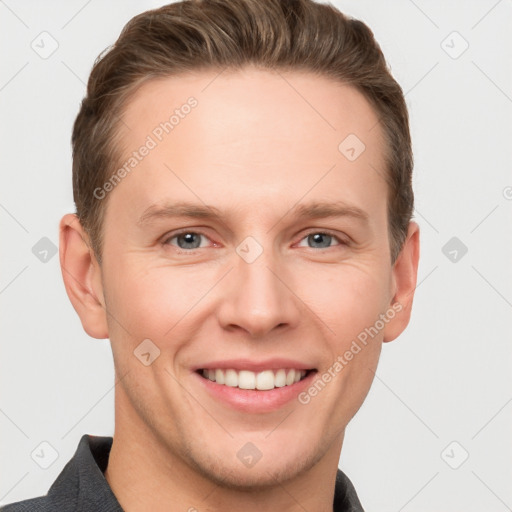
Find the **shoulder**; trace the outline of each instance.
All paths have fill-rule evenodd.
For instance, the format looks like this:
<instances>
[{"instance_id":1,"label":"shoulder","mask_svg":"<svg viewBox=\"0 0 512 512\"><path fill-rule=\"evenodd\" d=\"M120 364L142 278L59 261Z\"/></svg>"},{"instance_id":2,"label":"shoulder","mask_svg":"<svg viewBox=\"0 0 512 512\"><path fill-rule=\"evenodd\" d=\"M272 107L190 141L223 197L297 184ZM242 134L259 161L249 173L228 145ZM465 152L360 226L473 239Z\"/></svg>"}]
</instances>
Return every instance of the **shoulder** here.
<instances>
[{"instance_id":1,"label":"shoulder","mask_svg":"<svg viewBox=\"0 0 512 512\"><path fill-rule=\"evenodd\" d=\"M95 436L84 434L81 438L74 455L66 464L48 491L44 496L36 497L8 504L0 508L0 512L72 512L78 510L85 510L97 512L100 510L117 511L121 510L102 473L106 466L112 441L112 437Z\"/></svg>"},{"instance_id":2,"label":"shoulder","mask_svg":"<svg viewBox=\"0 0 512 512\"><path fill-rule=\"evenodd\" d=\"M2 507L0 507L0 512L44 512L54 510L56 509L54 507L52 510L49 498L46 496L42 496L5 505Z\"/></svg>"},{"instance_id":3,"label":"shoulder","mask_svg":"<svg viewBox=\"0 0 512 512\"><path fill-rule=\"evenodd\" d=\"M345 473L338 468L336 476L335 491L333 512L363 512L364 511L353 484Z\"/></svg>"},{"instance_id":4,"label":"shoulder","mask_svg":"<svg viewBox=\"0 0 512 512\"><path fill-rule=\"evenodd\" d=\"M0 512L73 512L77 510L76 500L71 498L65 494L61 495L53 495L49 492L48 494L8 504L0 508Z\"/></svg>"}]
</instances>

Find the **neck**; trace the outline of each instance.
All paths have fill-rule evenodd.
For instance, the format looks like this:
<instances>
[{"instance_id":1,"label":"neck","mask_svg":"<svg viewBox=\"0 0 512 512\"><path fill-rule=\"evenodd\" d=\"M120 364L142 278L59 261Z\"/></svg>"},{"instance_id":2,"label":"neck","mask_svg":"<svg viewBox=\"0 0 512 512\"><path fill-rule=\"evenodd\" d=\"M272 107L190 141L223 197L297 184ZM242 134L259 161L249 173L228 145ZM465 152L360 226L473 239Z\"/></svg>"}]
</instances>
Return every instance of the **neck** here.
<instances>
[{"instance_id":1,"label":"neck","mask_svg":"<svg viewBox=\"0 0 512 512\"><path fill-rule=\"evenodd\" d=\"M309 469L285 481L275 480L275 485L241 489L223 486L209 478L207 474L195 468L179 453L169 448L141 419L132 408L121 390L116 390L116 424L113 441L105 477L122 508L127 512L160 511L158 510L196 512L202 510L217 512L228 510L243 510L247 512L266 510L279 510L283 512L302 512L307 509L319 512L332 512L336 473L343 440L343 433L336 438L323 456Z\"/></svg>"}]
</instances>

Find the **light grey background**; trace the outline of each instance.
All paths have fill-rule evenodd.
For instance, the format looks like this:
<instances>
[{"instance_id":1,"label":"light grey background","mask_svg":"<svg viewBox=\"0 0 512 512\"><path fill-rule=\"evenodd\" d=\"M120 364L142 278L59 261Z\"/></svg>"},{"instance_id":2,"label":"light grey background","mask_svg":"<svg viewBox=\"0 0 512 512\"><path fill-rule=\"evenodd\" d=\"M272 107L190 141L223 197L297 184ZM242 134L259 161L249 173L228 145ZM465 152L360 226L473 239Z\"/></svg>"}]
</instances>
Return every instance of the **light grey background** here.
<instances>
[{"instance_id":1,"label":"light grey background","mask_svg":"<svg viewBox=\"0 0 512 512\"><path fill-rule=\"evenodd\" d=\"M510 170L510 142L512 138L512 1L346 1L333 2L343 11L368 23L381 45L394 74L403 87L410 111L415 157L416 220L421 226L421 262L411 324L399 339L384 346L380 365L369 397L348 428L340 465L352 480L367 511L504 511L512 508L512 444L510 440L512 410L510 326L512 302L512 177ZM58 259L37 246L34 252L49 261L41 262L31 249L45 236L57 246L59 217L75 209L72 200L70 134L95 56L116 39L123 25L135 14L163 4L157 1L0 1L0 160L1 165L0 218L2 239L0 269L1 354L0 363L0 499L2 504L44 494L73 454L82 434L113 435L114 366L108 341L88 338L64 291ZM49 442L59 455L45 470L30 455L45 452L39 463L51 463L51 450L40 442ZM465 256L456 246L441 250L453 236L469 248ZM59 46L47 59L38 54L52 49L52 38Z\"/></svg>"}]
</instances>

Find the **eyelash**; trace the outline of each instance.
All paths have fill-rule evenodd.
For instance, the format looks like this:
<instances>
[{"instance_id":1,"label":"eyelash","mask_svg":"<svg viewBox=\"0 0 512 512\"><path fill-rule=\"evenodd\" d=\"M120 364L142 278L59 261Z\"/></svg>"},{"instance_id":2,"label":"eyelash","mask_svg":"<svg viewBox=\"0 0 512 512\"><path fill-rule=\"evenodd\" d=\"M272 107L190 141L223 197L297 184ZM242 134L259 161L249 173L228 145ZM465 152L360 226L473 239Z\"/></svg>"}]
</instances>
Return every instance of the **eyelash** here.
<instances>
[{"instance_id":1,"label":"eyelash","mask_svg":"<svg viewBox=\"0 0 512 512\"><path fill-rule=\"evenodd\" d=\"M315 234L320 234L327 235L335 239L340 244L335 245L325 248L320 248L316 250L325 249L323 250L331 249L338 246L348 246L349 242L341 238L334 233L328 230L312 230L304 235L299 242L300 242L309 236ZM169 236L165 237L162 243L164 245L174 245L169 243L173 239L181 235L190 233L200 235L204 237L210 239L207 235L201 231L186 229L181 231L173 233ZM196 251L204 248L189 249L189 250L174 246L178 250L192 254ZM307 247L307 248L315 250L315 248L311 247Z\"/></svg>"}]
</instances>

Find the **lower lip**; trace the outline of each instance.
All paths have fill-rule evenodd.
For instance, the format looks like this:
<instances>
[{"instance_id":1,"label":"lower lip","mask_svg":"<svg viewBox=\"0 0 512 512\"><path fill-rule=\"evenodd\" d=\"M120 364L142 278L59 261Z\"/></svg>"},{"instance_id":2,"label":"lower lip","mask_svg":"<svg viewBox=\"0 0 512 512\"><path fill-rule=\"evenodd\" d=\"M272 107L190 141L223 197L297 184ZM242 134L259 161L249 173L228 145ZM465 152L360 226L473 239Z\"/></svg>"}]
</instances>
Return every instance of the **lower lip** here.
<instances>
[{"instance_id":1,"label":"lower lip","mask_svg":"<svg viewBox=\"0 0 512 512\"><path fill-rule=\"evenodd\" d=\"M219 384L201 376L198 372L194 372L195 376L210 395L223 403L243 412L252 413L258 413L271 412L279 409L291 401L297 398L300 393L310 386L317 372L311 370L302 380L291 385L269 390L246 390Z\"/></svg>"}]
</instances>

